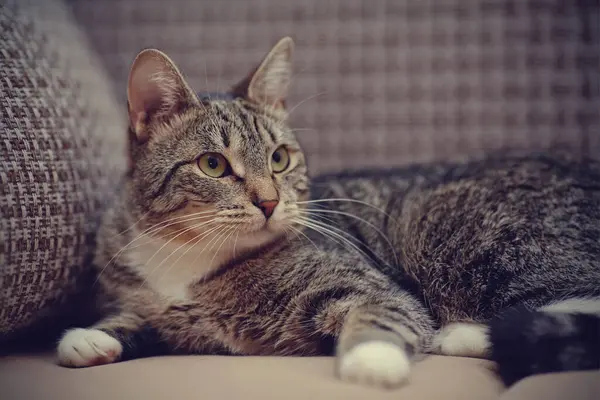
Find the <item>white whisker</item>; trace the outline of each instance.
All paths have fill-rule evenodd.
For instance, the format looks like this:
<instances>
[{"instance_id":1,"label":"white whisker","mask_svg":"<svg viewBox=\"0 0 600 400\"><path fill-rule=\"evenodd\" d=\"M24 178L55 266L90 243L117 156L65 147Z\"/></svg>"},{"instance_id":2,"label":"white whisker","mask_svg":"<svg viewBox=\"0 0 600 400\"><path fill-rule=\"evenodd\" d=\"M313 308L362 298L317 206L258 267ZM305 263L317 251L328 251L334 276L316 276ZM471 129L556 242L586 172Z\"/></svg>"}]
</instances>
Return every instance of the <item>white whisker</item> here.
<instances>
[{"instance_id":1,"label":"white whisker","mask_svg":"<svg viewBox=\"0 0 600 400\"><path fill-rule=\"evenodd\" d=\"M313 204L317 203L338 202L344 202L355 203L367 206L372 208L380 212L384 215L388 217L391 221L397 224L397 221L391 217L388 213L381 209L369 203L359 200L355 199L343 198L328 198L324 199L319 199L304 201L300 201L296 204Z\"/></svg>"},{"instance_id":2,"label":"white whisker","mask_svg":"<svg viewBox=\"0 0 600 400\"><path fill-rule=\"evenodd\" d=\"M393 245L387 236L377 227L373 224L366 220L353 214L341 211L333 210L321 210L323 209L315 210L314 209L309 211L299 210L297 211L301 214L319 213L326 214L341 215L353 218L367 225L375 230L386 242L390 248L394 257L396 265L398 265L399 261Z\"/></svg>"},{"instance_id":3,"label":"white whisker","mask_svg":"<svg viewBox=\"0 0 600 400\"><path fill-rule=\"evenodd\" d=\"M193 261L194 264L196 261L204 251L208 249L208 253L211 253L210 252L215 245L230 229L224 228L224 229L217 233L209 242L206 246L196 257ZM211 264L213 259L214 261L214 255L210 262ZM210 244L210 248L208 247Z\"/></svg>"},{"instance_id":4,"label":"white whisker","mask_svg":"<svg viewBox=\"0 0 600 400\"><path fill-rule=\"evenodd\" d=\"M225 243L236 230L236 228L237 227L233 226L231 228L225 231L226 232L225 235L226 235L220 245L219 245L209 263L212 267L212 263L222 247Z\"/></svg>"},{"instance_id":5,"label":"white whisker","mask_svg":"<svg viewBox=\"0 0 600 400\"><path fill-rule=\"evenodd\" d=\"M132 244L141 239L149 236L153 233L170 226L183 222L188 222L211 217L209 216L199 215L201 214L205 214L204 212L187 215L185 221L180 221L163 226L158 229L154 230L155 227L165 222L164 221L153 226L141 232L128 243L124 246L116 253L110 259L101 270L95 280L94 285L97 283L101 276L109 265L119 257L126 250L130 250L141 246L137 246L131 247ZM167 220L167 221L175 219L181 217L178 217ZM198 216L194 217L190 217L197 214ZM179 230L175 232L180 232L183 230Z\"/></svg>"},{"instance_id":6,"label":"white whisker","mask_svg":"<svg viewBox=\"0 0 600 400\"><path fill-rule=\"evenodd\" d=\"M240 232L239 228L237 231L236 237L234 241L233 252L233 257L235 260L236 256L236 247Z\"/></svg>"},{"instance_id":7,"label":"white whisker","mask_svg":"<svg viewBox=\"0 0 600 400\"><path fill-rule=\"evenodd\" d=\"M222 227L221 225L217 225L191 239L179 247L175 250L160 263L154 270L156 270L173 254L180 250L184 246L189 246L171 265L158 279L159 281L164 275L168 274L172 267L177 264L178 261L183 257L205 238L216 230ZM191 245L188 245L192 242L195 242Z\"/></svg>"},{"instance_id":8,"label":"white whisker","mask_svg":"<svg viewBox=\"0 0 600 400\"><path fill-rule=\"evenodd\" d=\"M296 235L300 234L310 242L315 248L318 252L322 252L321 251L315 243L303 232L299 229L296 228L292 226L289 227L296 233Z\"/></svg>"},{"instance_id":9,"label":"white whisker","mask_svg":"<svg viewBox=\"0 0 600 400\"><path fill-rule=\"evenodd\" d=\"M128 228L113 235L111 238L114 238L123 234L131 230L149 214L150 213L144 213L140 218L129 227Z\"/></svg>"},{"instance_id":10,"label":"white whisker","mask_svg":"<svg viewBox=\"0 0 600 400\"><path fill-rule=\"evenodd\" d=\"M316 129L310 128L293 128L295 129L290 129L290 132L294 132L311 131L316 131Z\"/></svg>"},{"instance_id":11,"label":"white whisker","mask_svg":"<svg viewBox=\"0 0 600 400\"><path fill-rule=\"evenodd\" d=\"M348 239L349 238L357 241L357 240L342 230L334 227L329 227L317 221L313 220L303 217L297 217L294 221L309 228L314 230L319 233L334 240L334 242L336 238L349 245L361 255L366 257L370 259L375 262L378 261L373 259L355 244ZM348 238L344 237L342 234L346 234ZM341 243L336 241L336 243L341 244ZM336 231L342 232L341 233L336 232Z\"/></svg>"},{"instance_id":12,"label":"white whisker","mask_svg":"<svg viewBox=\"0 0 600 400\"><path fill-rule=\"evenodd\" d=\"M208 221L198 226L193 226L189 228L186 229L182 232L170 239L166 242L156 251L154 253L146 262L146 265L149 265L152 260L168 245L172 242L178 237L188 232L199 228L200 227L215 222L213 221ZM145 283L142 283L141 287Z\"/></svg>"},{"instance_id":13,"label":"white whisker","mask_svg":"<svg viewBox=\"0 0 600 400\"><path fill-rule=\"evenodd\" d=\"M295 109L296 109L304 103L310 100L325 94L328 92L324 91L311 96L310 96L299 102L295 105L288 111L288 115L291 115Z\"/></svg>"},{"instance_id":14,"label":"white whisker","mask_svg":"<svg viewBox=\"0 0 600 400\"><path fill-rule=\"evenodd\" d=\"M218 229L219 225L213 226L208 228L208 229L201 233L188 240L179 246L164 258L148 275L151 275L157 270L172 256L178 252L183 248L187 246L189 247L171 264L176 265L179 260L192 248L188 246L192 241L195 244L199 243L202 239L206 237L211 233Z\"/></svg>"}]
</instances>

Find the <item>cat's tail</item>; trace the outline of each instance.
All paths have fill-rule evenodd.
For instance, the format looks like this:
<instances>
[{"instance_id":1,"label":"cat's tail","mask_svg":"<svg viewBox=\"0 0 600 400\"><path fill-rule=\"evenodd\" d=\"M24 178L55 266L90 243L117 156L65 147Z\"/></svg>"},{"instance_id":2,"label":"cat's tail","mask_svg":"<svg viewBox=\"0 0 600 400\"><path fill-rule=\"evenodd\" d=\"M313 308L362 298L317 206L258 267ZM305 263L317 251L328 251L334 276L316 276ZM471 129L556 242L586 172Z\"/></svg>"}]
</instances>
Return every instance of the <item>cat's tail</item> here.
<instances>
[{"instance_id":1,"label":"cat's tail","mask_svg":"<svg viewBox=\"0 0 600 400\"><path fill-rule=\"evenodd\" d=\"M520 307L511 308L490 322L491 357L497 364L499 373L505 384L510 385L521 379L534 374L569 371L600 369L600 299L571 299L536 310Z\"/></svg>"}]
</instances>

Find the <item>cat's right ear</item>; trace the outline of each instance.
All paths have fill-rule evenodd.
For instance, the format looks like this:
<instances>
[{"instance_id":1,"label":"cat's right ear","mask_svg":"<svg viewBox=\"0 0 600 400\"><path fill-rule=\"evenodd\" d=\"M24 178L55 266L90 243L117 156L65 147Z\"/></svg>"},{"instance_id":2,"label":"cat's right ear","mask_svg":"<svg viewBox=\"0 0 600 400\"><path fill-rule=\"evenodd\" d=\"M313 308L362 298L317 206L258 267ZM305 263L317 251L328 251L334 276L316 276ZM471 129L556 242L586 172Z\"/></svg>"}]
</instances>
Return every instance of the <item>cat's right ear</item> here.
<instances>
[{"instance_id":1,"label":"cat's right ear","mask_svg":"<svg viewBox=\"0 0 600 400\"><path fill-rule=\"evenodd\" d=\"M174 63L167 55L158 50L151 49L141 51L134 61L130 71L127 91L130 126L139 142L145 142L148 138L148 127L154 122L165 119L190 107L199 105L199 101L196 95L191 89Z\"/></svg>"},{"instance_id":2,"label":"cat's right ear","mask_svg":"<svg viewBox=\"0 0 600 400\"><path fill-rule=\"evenodd\" d=\"M265 57L260 65L249 75L241 82L232 89L234 93L269 108L281 110L285 108L285 104L292 78L292 57L294 49L294 41L289 37L285 37L278 42Z\"/></svg>"}]
</instances>

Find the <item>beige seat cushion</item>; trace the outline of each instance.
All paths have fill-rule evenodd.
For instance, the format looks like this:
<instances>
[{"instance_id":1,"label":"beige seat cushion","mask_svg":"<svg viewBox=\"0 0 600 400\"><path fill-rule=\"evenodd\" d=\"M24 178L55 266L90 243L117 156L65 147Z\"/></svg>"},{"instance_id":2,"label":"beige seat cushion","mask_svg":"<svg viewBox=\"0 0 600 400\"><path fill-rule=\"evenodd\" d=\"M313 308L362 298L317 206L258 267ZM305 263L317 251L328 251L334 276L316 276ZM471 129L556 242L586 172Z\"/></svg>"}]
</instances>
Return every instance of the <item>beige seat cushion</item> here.
<instances>
[{"instance_id":1,"label":"beige seat cushion","mask_svg":"<svg viewBox=\"0 0 600 400\"><path fill-rule=\"evenodd\" d=\"M458 400L478 399L521 400L539 399L550 400L596 400L600 398L600 371L548 375L531 377L506 390L493 373L494 365L488 361L465 358L431 356L417 363L407 385L399 389L390 391L367 388L338 381L333 374L334 358L299 358L192 356L150 358L84 369L69 369L57 366L51 355L31 355L0 358L0 399L52 400L81 399L167 399L171 400L254 399L268 400L321 399L335 399Z\"/></svg>"},{"instance_id":2,"label":"beige seat cushion","mask_svg":"<svg viewBox=\"0 0 600 400\"><path fill-rule=\"evenodd\" d=\"M43 399L47 400L84 399L88 400L103 399L247 399L346 399L443 399L447 400L496 399L504 389L490 368L493 364L481 360L445 357L430 357L418 363L408 385L396 391L382 391L339 382L333 375L334 363L333 358L294 358L193 356L149 358L85 369L67 369L55 365L51 356L21 356L0 358L0 393L6 393L5 399Z\"/></svg>"}]
</instances>

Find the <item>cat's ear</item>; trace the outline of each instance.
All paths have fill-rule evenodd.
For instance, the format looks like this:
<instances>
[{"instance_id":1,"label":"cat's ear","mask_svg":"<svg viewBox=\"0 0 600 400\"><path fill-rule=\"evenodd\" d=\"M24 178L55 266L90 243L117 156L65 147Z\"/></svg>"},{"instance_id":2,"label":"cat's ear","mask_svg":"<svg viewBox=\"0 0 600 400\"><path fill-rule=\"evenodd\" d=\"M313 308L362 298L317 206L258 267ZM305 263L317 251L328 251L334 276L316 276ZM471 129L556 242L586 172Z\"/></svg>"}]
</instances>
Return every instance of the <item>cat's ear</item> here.
<instances>
[{"instance_id":1,"label":"cat's ear","mask_svg":"<svg viewBox=\"0 0 600 400\"><path fill-rule=\"evenodd\" d=\"M198 105L199 101L172 60L165 54L158 50L151 49L141 51L134 61L130 71L127 90L130 126L139 141L145 141L148 137L148 125L158 120L165 119L192 106Z\"/></svg>"},{"instance_id":2,"label":"cat's ear","mask_svg":"<svg viewBox=\"0 0 600 400\"><path fill-rule=\"evenodd\" d=\"M294 47L294 41L289 37L285 37L276 44L266 56L256 70L235 88L234 91L250 100L268 107L279 109L285 108L285 102L292 77L292 58Z\"/></svg>"}]
</instances>

